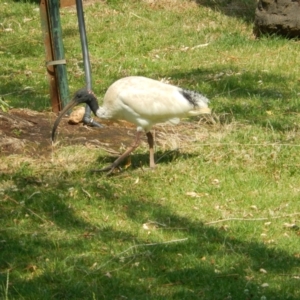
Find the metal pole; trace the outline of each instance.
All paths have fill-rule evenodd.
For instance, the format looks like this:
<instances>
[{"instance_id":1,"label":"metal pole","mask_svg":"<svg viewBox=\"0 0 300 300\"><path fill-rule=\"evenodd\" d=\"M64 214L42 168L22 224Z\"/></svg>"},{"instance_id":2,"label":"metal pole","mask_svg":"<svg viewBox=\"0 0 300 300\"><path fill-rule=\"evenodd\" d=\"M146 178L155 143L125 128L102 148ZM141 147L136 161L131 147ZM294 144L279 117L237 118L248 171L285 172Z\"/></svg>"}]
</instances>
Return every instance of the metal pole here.
<instances>
[{"instance_id":1,"label":"metal pole","mask_svg":"<svg viewBox=\"0 0 300 300\"><path fill-rule=\"evenodd\" d=\"M91 69L89 56L87 39L84 18L82 0L76 0L77 13L79 28L81 44L84 66L86 83L86 87L88 90L92 90L92 82ZM104 126L94 121L91 117L91 110L89 106L87 105L85 109L85 113L83 118L83 122L86 124L91 125L97 127L102 127Z\"/></svg>"},{"instance_id":2,"label":"metal pole","mask_svg":"<svg viewBox=\"0 0 300 300\"><path fill-rule=\"evenodd\" d=\"M54 61L48 62L48 66L54 66L55 70L56 79L59 87L59 91L62 108L68 103L69 97L69 88L67 78L67 74L66 65L64 54L64 49L62 39L62 32L60 19L59 6L59 1L55 0L49 0L47 8L48 8L49 22L51 35L52 47L53 51Z\"/></svg>"}]
</instances>

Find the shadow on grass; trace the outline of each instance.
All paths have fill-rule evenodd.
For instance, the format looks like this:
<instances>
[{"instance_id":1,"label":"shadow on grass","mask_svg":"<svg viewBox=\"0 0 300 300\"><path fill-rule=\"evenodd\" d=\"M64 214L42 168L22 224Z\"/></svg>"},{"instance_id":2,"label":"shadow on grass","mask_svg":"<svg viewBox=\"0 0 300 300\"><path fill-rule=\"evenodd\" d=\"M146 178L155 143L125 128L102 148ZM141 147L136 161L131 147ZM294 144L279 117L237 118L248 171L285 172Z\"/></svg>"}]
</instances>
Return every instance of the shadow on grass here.
<instances>
[{"instance_id":1,"label":"shadow on grass","mask_svg":"<svg viewBox=\"0 0 300 300\"><path fill-rule=\"evenodd\" d=\"M204 6L209 7L214 10L220 11L222 13L228 16L237 18L241 18L248 22L253 22L254 20L256 5L256 1L246 0L239 0L235 1L229 0L196 0L195 2L200 6ZM106 1L108 5L112 5L113 7L117 7L123 1L115 0L109 0L111 1ZM13 1L21 3L26 2L33 3L39 5L41 1L37 0L15 0ZM74 5L76 1L74 0Z\"/></svg>"},{"instance_id":2,"label":"shadow on grass","mask_svg":"<svg viewBox=\"0 0 300 300\"><path fill-rule=\"evenodd\" d=\"M209 0L196 0L196 3L200 6L205 6L218 11L230 17L241 18L247 22L252 23L254 22L256 5L256 1L246 0L239 0L235 1L229 0L217 0L213 1Z\"/></svg>"},{"instance_id":3,"label":"shadow on grass","mask_svg":"<svg viewBox=\"0 0 300 300\"><path fill-rule=\"evenodd\" d=\"M211 100L210 107L218 114L229 113L235 117L239 121L256 124L263 126L270 126L275 130L282 131L294 129L298 129L296 121L299 110L299 103L298 96L299 90L297 86L297 82L292 82L291 79L279 74L275 74L264 71L257 71L245 70L234 67L229 69L225 69L220 66L219 69L195 69L188 72L177 73L168 73L165 77L170 77L175 81L186 82L186 85L191 85L200 87L204 86L209 89L206 96Z\"/></svg>"},{"instance_id":4,"label":"shadow on grass","mask_svg":"<svg viewBox=\"0 0 300 300\"><path fill-rule=\"evenodd\" d=\"M166 151L155 151L154 158L155 156L155 162L157 166L160 165L172 164L174 162L179 158L182 160L187 160L200 154L197 154L181 152L179 148L174 150ZM143 153L134 153L132 154L120 164L121 169L126 169L126 165L130 165L130 169L139 169L143 170L144 168L149 169L149 153L148 149ZM98 169L109 165L115 161L119 156L111 157L113 156L105 157L104 158L102 154L96 161L101 164ZM94 169L97 169L97 163L96 166ZM96 174L100 174L97 171ZM105 174L105 172L102 173Z\"/></svg>"},{"instance_id":5,"label":"shadow on grass","mask_svg":"<svg viewBox=\"0 0 300 300\"><path fill-rule=\"evenodd\" d=\"M26 90L26 87L22 88L21 85L14 85L16 84L8 86L7 84L1 91L3 93L4 97L1 98L7 103L8 101L8 105L13 108L24 108L36 111L44 111L44 110L49 108L50 104L50 99L46 97L47 96L40 91L28 90ZM9 94L14 94L13 100L6 101L8 95L11 95ZM11 99L10 96L9 99Z\"/></svg>"},{"instance_id":6,"label":"shadow on grass","mask_svg":"<svg viewBox=\"0 0 300 300\"><path fill-rule=\"evenodd\" d=\"M153 197L150 192L131 193L130 189L116 198L116 189L110 181L99 180L98 186L90 186L89 192L93 197L87 197L84 193L76 199L84 206L99 212L99 222L91 222L88 217L76 214L74 199L70 194L70 188L80 186L82 182L72 180L76 174L69 174L64 180L50 182L34 176L29 177L22 173L13 175L0 175L3 181L12 180L16 186L16 191L7 192L0 203L1 236L0 241L0 281L2 286L1 297L5 294L7 274L9 269L8 299L204 299L253 299L259 299L262 295L269 299L297 299L297 282L283 279L280 284L261 290L262 278L248 278L250 274L256 273L258 277L260 268L266 268L272 276L290 274L290 270L299 265L299 258L279 249L257 242L249 242L235 237L233 232L227 232L217 227L207 226L200 220L192 220L179 214L175 207L171 209ZM121 222L125 215L128 222L141 225L150 217L167 225L166 229L178 237L188 239L180 243L163 244L151 236L140 238L116 226L107 225L101 216L104 207ZM146 247L148 243L158 243L154 246ZM212 257L208 262L204 257ZM131 247L132 251L123 251ZM225 268L224 259L228 262Z\"/></svg>"}]
</instances>

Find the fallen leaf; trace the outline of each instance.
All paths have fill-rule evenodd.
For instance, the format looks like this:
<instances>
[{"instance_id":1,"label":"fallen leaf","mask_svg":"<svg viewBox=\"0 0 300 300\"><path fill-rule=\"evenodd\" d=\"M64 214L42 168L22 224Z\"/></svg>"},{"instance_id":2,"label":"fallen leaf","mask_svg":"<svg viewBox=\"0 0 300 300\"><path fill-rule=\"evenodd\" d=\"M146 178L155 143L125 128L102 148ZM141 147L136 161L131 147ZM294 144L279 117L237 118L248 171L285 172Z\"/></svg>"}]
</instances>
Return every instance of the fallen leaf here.
<instances>
[{"instance_id":1,"label":"fallen leaf","mask_svg":"<svg viewBox=\"0 0 300 300\"><path fill-rule=\"evenodd\" d=\"M221 184L220 183L220 180L216 179L213 179L212 182L212 184L217 185Z\"/></svg>"},{"instance_id":2,"label":"fallen leaf","mask_svg":"<svg viewBox=\"0 0 300 300\"><path fill-rule=\"evenodd\" d=\"M35 265L28 265L26 268L27 270L31 272L35 272L37 270L37 266Z\"/></svg>"},{"instance_id":3,"label":"fallen leaf","mask_svg":"<svg viewBox=\"0 0 300 300\"><path fill-rule=\"evenodd\" d=\"M292 228L296 226L296 224L292 223L284 223L283 226L288 228Z\"/></svg>"},{"instance_id":4,"label":"fallen leaf","mask_svg":"<svg viewBox=\"0 0 300 300\"><path fill-rule=\"evenodd\" d=\"M81 235L85 238L90 238L96 234L93 234L89 232L85 232Z\"/></svg>"},{"instance_id":5,"label":"fallen leaf","mask_svg":"<svg viewBox=\"0 0 300 300\"><path fill-rule=\"evenodd\" d=\"M206 44L200 44L192 47L191 49L195 49L205 47L209 45L209 43L204 43Z\"/></svg>"},{"instance_id":6,"label":"fallen leaf","mask_svg":"<svg viewBox=\"0 0 300 300\"><path fill-rule=\"evenodd\" d=\"M229 227L228 225L224 225L220 227L219 230L223 231L227 231Z\"/></svg>"},{"instance_id":7,"label":"fallen leaf","mask_svg":"<svg viewBox=\"0 0 300 300\"><path fill-rule=\"evenodd\" d=\"M269 284L268 283L264 283L260 286L264 288L269 287Z\"/></svg>"},{"instance_id":8,"label":"fallen leaf","mask_svg":"<svg viewBox=\"0 0 300 300\"><path fill-rule=\"evenodd\" d=\"M248 281L252 281L250 280L254 279L254 276L245 276L245 279Z\"/></svg>"},{"instance_id":9,"label":"fallen leaf","mask_svg":"<svg viewBox=\"0 0 300 300\"><path fill-rule=\"evenodd\" d=\"M198 198L201 196L195 192L187 192L186 195L191 197Z\"/></svg>"},{"instance_id":10,"label":"fallen leaf","mask_svg":"<svg viewBox=\"0 0 300 300\"><path fill-rule=\"evenodd\" d=\"M259 271L262 273L266 274L268 272L264 269L262 267Z\"/></svg>"},{"instance_id":11,"label":"fallen leaf","mask_svg":"<svg viewBox=\"0 0 300 300\"><path fill-rule=\"evenodd\" d=\"M124 166L125 169L128 169L131 165L131 157L129 157L131 156L127 157L126 162Z\"/></svg>"},{"instance_id":12,"label":"fallen leaf","mask_svg":"<svg viewBox=\"0 0 300 300\"><path fill-rule=\"evenodd\" d=\"M284 227L286 227L296 231L299 231L298 234L300 231L300 227L298 225L291 223L293 224L285 223L284 222Z\"/></svg>"},{"instance_id":13,"label":"fallen leaf","mask_svg":"<svg viewBox=\"0 0 300 300\"><path fill-rule=\"evenodd\" d=\"M158 225L157 227L157 224L149 223L144 223L143 225L143 229L148 230L153 230L157 229Z\"/></svg>"},{"instance_id":14,"label":"fallen leaf","mask_svg":"<svg viewBox=\"0 0 300 300\"><path fill-rule=\"evenodd\" d=\"M89 268L91 269L95 269L96 265L97 267L97 262L96 262Z\"/></svg>"},{"instance_id":15,"label":"fallen leaf","mask_svg":"<svg viewBox=\"0 0 300 300\"><path fill-rule=\"evenodd\" d=\"M28 77L32 75L32 71L28 70L27 70L23 72L25 73L24 74Z\"/></svg>"}]
</instances>

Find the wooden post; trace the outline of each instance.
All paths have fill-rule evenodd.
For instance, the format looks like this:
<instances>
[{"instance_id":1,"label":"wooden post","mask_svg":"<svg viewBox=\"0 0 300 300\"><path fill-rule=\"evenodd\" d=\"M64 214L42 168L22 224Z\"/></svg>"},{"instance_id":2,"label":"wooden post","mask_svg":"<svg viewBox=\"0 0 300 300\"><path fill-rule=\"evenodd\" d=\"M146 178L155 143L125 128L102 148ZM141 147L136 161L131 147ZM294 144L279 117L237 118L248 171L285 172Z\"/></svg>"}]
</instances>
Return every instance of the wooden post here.
<instances>
[{"instance_id":1,"label":"wooden post","mask_svg":"<svg viewBox=\"0 0 300 300\"><path fill-rule=\"evenodd\" d=\"M52 45L50 28L48 15L47 0L41 0L40 3L40 13L42 29L43 37L45 48L45 61L48 62L54 61L54 57L52 49ZM47 74L50 88L50 99L53 112L59 112L61 109L59 94L59 91L57 87L56 80L54 65L46 65Z\"/></svg>"},{"instance_id":2,"label":"wooden post","mask_svg":"<svg viewBox=\"0 0 300 300\"><path fill-rule=\"evenodd\" d=\"M42 28L43 32L46 56L46 65L50 88L50 94L52 109L55 113L59 111L69 102L69 90L67 78L66 62L64 55L64 49L62 39L62 33L59 10L59 0L41 0L40 5L40 9Z\"/></svg>"}]
</instances>

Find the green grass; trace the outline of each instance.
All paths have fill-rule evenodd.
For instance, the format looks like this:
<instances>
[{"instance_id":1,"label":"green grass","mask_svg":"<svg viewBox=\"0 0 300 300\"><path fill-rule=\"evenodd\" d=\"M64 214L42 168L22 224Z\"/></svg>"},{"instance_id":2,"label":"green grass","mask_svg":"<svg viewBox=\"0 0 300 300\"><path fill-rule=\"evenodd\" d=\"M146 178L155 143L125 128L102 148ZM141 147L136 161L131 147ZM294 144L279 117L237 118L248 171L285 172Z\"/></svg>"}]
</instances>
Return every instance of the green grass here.
<instances>
[{"instance_id":1,"label":"green grass","mask_svg":"<svg viewBox=\"0 0 300 300\"><path fill-rule=\"evenodd\" d=\"M107 177L101 174L90 174L90 169L106 164L109 159L105 152L83 146L58 146L48 158L23 155L0 156L0 299L264 299L299 299L300 254L299 241L299 124L299 42L276 37L267 37L257 40L252 36L254 1L138 1L123 1L100 1L84 6L93 75L93 87L100 100L109 84L118 78L129 75L142 75L158 79L167 78L174 84L201 91L211 99L215 124L199 124L197 119L175 129L161 128L157 131L166 133L159 137L156 159L161 159L155 172L146 170L148 158L146 147L141 147L132 157L132 166L118 176ZM0 45L1 71L0 97L14 108L28 108L41 111L51 110L45 68L38 7L34 2L16 2L9 0L1 4ZM70 89L73 93L85 84L75 10L66 7L61 13Z\"/></svg>"}]
</instances>

